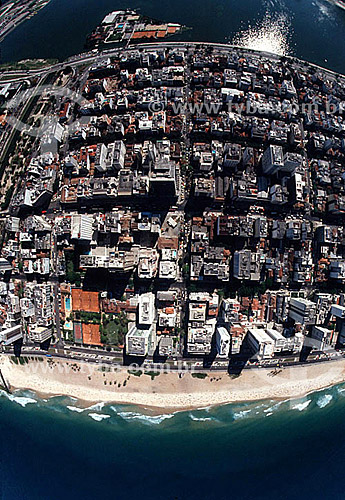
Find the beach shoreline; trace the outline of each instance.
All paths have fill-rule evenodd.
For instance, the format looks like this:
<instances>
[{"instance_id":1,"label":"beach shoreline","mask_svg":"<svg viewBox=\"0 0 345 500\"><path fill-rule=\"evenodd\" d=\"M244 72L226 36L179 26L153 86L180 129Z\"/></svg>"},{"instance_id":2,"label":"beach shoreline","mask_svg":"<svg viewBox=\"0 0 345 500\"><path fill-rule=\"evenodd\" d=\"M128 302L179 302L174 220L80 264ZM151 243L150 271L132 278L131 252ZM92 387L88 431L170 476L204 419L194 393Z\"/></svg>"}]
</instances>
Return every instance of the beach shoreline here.
<instances>
[{"instance_id":1,"label":"beach shoreline","mask_svg":"<svg viewBox=\"0 0 345 500\"><path fill-rule=\"evenodd\" d=\"M302 366L286 367L275 376L272 369L256 369L244 370L239 377L234 378L223 372L209 372L204 380L186 372L181 375L177 373L164 373L152 377L152 373L128 371L125 367L113 371L89 363L75 362L46 358L39 361L31 359L25 366L15 363L9 356L0 355L0 368L6 381L12 390L31 390L43 398L61 396L75 398L82 407L98 403L128 405L134 405L158 413L165 411L174 412L185 411L236 403L270 400L286 400L304 397L309 394L345 382L345 360Z\"/></svg>"}]
</instances>

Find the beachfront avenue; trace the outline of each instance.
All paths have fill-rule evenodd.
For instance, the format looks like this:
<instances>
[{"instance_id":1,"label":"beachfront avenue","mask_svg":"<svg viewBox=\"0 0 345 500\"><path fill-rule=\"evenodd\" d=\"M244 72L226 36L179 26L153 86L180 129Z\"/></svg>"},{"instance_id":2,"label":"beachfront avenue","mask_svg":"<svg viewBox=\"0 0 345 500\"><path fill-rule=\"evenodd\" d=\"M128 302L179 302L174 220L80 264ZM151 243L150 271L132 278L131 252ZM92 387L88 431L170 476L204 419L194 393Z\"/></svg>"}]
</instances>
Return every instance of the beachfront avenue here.
<instances>
[{"instance_id":1,"label":"beachfront avenue","mask_svg":"<svg viewBox=\"0 0 345 500\"><path fill-rule=\"evenodd\" d=\"M222 371L230 377L245 376L246 370L261 367L262 373L275 383L282 370L336 361L341 371L345 338L345 250L344 225L345 183L345 127L344 123L345 77L301 61L217 44L158 43L82 55L49 68L20 75L2 75L6 89L3 107L7 125L1 134L2 218L0 302L3 320L0 335L2 348L8 359L43 358L88 361L90 366L128 367L128 371L198 375L200 379Z\"/></svg>"}]
</instances>

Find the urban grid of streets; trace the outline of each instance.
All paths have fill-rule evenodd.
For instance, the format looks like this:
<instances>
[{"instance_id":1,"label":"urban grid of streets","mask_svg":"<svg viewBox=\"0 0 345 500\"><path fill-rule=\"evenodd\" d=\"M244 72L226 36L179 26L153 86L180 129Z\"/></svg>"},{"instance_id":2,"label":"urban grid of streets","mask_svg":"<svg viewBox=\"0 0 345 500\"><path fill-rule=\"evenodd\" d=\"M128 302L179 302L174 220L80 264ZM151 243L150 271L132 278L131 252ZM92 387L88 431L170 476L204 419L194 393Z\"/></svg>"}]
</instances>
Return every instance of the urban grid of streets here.
<instances>
[{"instance_id":1,"label":"urban grid of streets","mask_svg":"<svg viewBox=\"0 0 345 500\"><path fill-rule=\"evenodd\" d=\"M24 341L22 352L40 354L50 344L49 355L100 362L138 361L152 368L156 360L166 360L173 369L180 361L201 369L296 364L343 357L344 323L345 242L344 235L345 129L343 121L345 78L301 61L211 44L156 43L130 48L82 54L48 68L0 74L6 119L15 118L24 128L18 135L18 127L3 126L1 141L2 181L13 187L8 197L3 192L1 309L3 324L0 336L5 352L13 353L13 344ZM126 330L123 350L109 341L105 326L124 313ZM108 276L106 288L91 280L96 277L95 269ZM121 297L116 297L111 286L129 279ZM15 145L19 138L29 149L16 154ZM74 256L73 271L68 269L66 253ZM16 176L14 156L20 165L22 176ZM89 311L85 303L96 301Z\"/></svg>"}]
</instances>

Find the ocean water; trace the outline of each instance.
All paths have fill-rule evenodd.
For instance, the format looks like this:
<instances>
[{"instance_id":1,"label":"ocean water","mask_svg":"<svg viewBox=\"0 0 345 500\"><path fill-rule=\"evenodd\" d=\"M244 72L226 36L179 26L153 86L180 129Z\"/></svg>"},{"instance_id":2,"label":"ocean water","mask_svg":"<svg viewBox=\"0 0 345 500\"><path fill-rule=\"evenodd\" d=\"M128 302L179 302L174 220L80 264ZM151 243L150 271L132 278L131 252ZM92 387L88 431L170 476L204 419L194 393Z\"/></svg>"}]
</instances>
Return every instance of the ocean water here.
<instances>
[{"instance_id":1,"label":"ocean water","mask_svg":"<svg viewBox=\"0 0 345 500\"><path fill-rule=\"evenodd\" d=\"M0 48L2 62L25 59L31 57L57 58L62 59L82 51L86 37L100 22L109 11L127 8L139 8L142 13L165 21L176 22L193 28L178 39L243 44L250 47L271 51L281 54L291 54L340 72L345 72L344 64L345 56L345 12L326 0L127 0L51 0L50 4L29 20L23 23L5 39Z\"/></svg>"},{"instance_id":2,"label":"ocean water","mask_svg":"<svg viewBox=\"0 0 345 500\"><path fill-rule=\"evenodd\" d=\"M0 498L5 499L94 499L102 498L131 499L136 498L153 499L298 499L303 498L328 499L343 499L345 487L344 465L345 447L345 387L337 386L294 401L266 401L175 413L163 412L160 416L135 407L98 404L84 409L72 398L58 397L42 400L30 391L18 392L10 396L2 393L0 397Z\"/></svg>"}]
</instances>

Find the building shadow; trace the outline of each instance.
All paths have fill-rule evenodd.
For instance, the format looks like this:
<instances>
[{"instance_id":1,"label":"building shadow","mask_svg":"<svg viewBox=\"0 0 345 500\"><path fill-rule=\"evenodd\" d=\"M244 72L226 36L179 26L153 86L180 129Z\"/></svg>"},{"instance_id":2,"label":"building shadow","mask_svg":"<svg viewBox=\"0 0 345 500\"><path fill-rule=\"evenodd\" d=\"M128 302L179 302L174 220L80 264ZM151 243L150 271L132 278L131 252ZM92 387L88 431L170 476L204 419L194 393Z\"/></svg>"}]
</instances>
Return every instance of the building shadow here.
<instances>
[{"instance_id":1,"label":"building shadow","mask_svg":"<svg viewBox=\"0 0 345 500\"><path fill-rule=\"evenodd\" d=\"M140 356L130 356L126 354L125 350L124 349L123 356L123 362L124 366L128 366L134 364L139 366L140 367L142 366L146 359L146 357Z\"/></svg>"},{"instance_id":2,"label":"building shadow","mask_svg":"<svg viewBox=\"0 0 345 500\"><path fill-rule=\"evenodd\" d=\"M154 352L153 357L153 363L165 364L166 363L168 359L168 355L163 355L159 353L159 344L158 344Z\"/></svg>"},{"instance_id":3,"label":"building shadow","mask_svg":"<svg viewBox=\"0 0 345 500\"><path fill-rule=\"evenodd\" d=\"M214 334L212 338L211 348L211 352L203 358L203 368L211 369L214 362L217 356L216 337Z\"/></svg>"},{"instance_id":4,"label":"building shadow","mask_svg":"<svg viewBox=\"0 0 345 500\"><path fill-rule=\"evenodd\" d=\"M250 350L245 338L242 344L239 354L233 355L231 356L228 367L228 374L232 376L236 377L240 376L243 370L246 366L249 361L253 358L253 352Z\"/></svg>"},{"instance_id":5,"label":"building shadow","mask_svg":"<svg viewBox=\"0 0 345 500\"><path fill-rule=\"evenodd\" d=\"M310 346L303 346L301 351L299 361L302 362L306 362L308 358L311 353L313 348Z\"/></svg>"},{"instance_id":6,"label":"building shadow","mask_svg":"<svg viewBox=\"0 0 345 500\"><path fill-rule=\"evenodd\" d=\"M22 338L18 340L13 344L14 355L17 357L20 357L21 355L22 348L23 344L23 340Z\"/></svg>"},{"instance_id":7,"label":"building shadow","mask_svg":"<svg viewBox=\"0 0 345 500\"><path fill-rule=\"evenodd\" d=\"M50 347L52 339L53 338L50 338L48 339L42 343L40 345L40 349L46 351L48 351Z\"/></svg>"}]
</instances>

